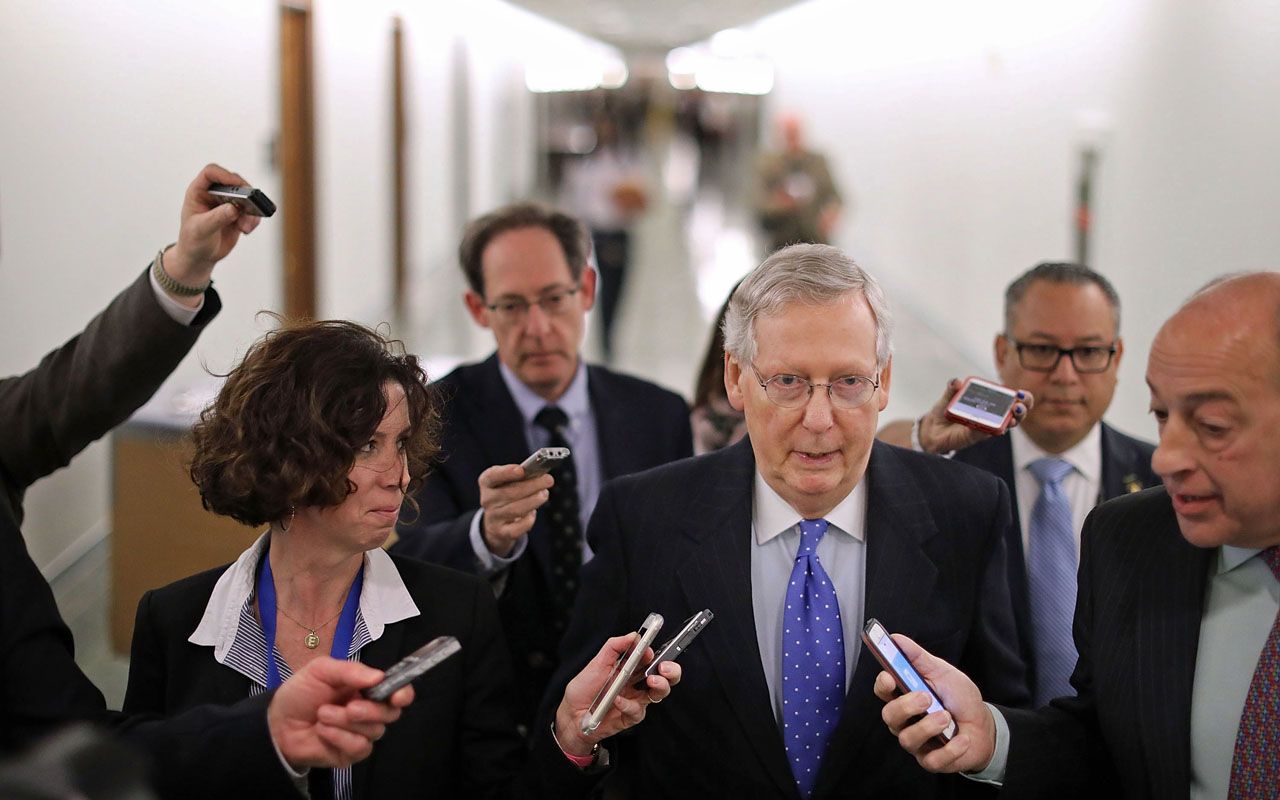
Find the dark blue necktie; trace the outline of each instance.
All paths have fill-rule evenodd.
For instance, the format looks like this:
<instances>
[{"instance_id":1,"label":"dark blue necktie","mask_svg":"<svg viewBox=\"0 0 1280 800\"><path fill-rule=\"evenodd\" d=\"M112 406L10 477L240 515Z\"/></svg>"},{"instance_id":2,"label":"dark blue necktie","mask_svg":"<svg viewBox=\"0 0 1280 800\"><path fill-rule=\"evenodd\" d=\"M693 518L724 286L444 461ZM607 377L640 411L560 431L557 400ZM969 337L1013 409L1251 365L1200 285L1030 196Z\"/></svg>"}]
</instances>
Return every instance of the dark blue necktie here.
<instances>
[{"instance_id":1,"label":"dark blue necktie","mask_svg":"<svg viewBox=\"0 0 1280 800\"><path fill-rule=\"evenodd\" d=\"M844 647L840 612L835 589L817 556L817 546L829 527L825 519L800 521L801 539L785 600L782 657L783 701L782 712L784 741L789 763L802 798L808 798L813 790L828 741L839 720L845 696Z\"/></svg>"},{"instance_id":2,"label":"dark blue necktie","mask_svg":"<svg viewBox=\"0 0 1280 800\"><path fill-rule=\"evenodd\" d=\"M1075 695L1068 681L1078 659L1071 632L1077 591L1077 560L1074 527L1070 505L1060 482L1075 469L1067 462L1056 458L1044 458L1030 464L1029 469L1041 484L1041 494L1034 506L1030 520L1027 562L1029 597L1032 617L1035 682L1034 699L1036 706L1044 706L1054 697Z\"/></svg>"}]
</instances>

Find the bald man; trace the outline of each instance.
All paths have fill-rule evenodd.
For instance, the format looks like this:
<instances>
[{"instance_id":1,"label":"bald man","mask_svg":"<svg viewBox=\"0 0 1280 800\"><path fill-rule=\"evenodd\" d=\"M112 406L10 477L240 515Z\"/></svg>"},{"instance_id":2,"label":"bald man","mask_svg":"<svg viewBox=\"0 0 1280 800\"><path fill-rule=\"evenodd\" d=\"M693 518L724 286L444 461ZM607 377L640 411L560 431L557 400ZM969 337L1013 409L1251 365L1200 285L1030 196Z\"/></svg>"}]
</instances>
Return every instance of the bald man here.
<instances>
[{"instance_id":1,"label":"bald man","mask_svg":"<svg viewBox=\"0 0 1280 800\"><path fill-rule=\"evenodd\" d=\"M920 672L935 686L948 710L917 719L928 703L919 692L895 699L887 674L878 676L876 694L888 701L883 718L907 750L929 771L977 773L974 777L1003 783L1002 797L1081 797L1090 792L1129 798L1275 798L1280 784L1280 273L1256 273L1215 281L1196 294L1164 324L1153 344L1146 370L1152 409L1161 433L1152 464L1165 485L1100 505L1085 524L1074 635L1080 658L1071 680L1079 697L1058 699L1039 711L1017 711L984 704L976 686L962 673L903 638L899 642ZM943 748L932 741L953 714L959 734Z\"/></svg>"}]
</instances>

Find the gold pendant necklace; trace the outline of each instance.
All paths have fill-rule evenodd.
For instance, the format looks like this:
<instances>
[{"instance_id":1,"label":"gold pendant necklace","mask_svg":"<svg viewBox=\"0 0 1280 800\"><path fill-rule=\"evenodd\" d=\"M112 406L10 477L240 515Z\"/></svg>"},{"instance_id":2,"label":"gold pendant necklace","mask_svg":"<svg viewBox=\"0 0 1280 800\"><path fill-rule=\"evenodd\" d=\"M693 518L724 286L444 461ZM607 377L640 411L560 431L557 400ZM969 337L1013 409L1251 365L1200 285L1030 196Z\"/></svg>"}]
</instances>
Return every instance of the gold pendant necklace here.
<instances>
[{"instance_id":1,"label":"gold pendant necklace","mask_svg":"<svg viewBox=\"0 0 1280 800\"><path fill-rule=\"evenodd\" d=\"M284 611L282 607L277 606L278 611L282 614L289 620L300 627L308 631L303 641L306 648L313 650L317 648L320 643L320 638L317 634L317 631L325 627L336 619L342 613L341 609L328 620L320 625L313 628L306 625L300 622Z\"/></svg>"}]
</instances>

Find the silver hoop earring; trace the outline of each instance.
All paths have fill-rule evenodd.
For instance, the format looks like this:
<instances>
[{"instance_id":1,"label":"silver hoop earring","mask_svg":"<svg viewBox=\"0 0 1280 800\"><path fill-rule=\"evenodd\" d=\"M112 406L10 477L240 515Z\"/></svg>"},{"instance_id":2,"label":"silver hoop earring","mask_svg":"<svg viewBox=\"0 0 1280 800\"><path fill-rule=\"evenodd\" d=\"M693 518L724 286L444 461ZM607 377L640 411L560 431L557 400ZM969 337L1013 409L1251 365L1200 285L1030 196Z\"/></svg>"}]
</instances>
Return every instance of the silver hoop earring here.
<instances>
[{"instance_id":1,"label":"silver hoop earring","mask_svg":"<svg viewBox=\"0 0 1280 800\"><path fill-rule=\"evenodd\" d=\"M278 524L281 532L287 532L293 523L296 513L296 506L292 506L287 517L280 520Z\"/></svg>"}]
</instances>

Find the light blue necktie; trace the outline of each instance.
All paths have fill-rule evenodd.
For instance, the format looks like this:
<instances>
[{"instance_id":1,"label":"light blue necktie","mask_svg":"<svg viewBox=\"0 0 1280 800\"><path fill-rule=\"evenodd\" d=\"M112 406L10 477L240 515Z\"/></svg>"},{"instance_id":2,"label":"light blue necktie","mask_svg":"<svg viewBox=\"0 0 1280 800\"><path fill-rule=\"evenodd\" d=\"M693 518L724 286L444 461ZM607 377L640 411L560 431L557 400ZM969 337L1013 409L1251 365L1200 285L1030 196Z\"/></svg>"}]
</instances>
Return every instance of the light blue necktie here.
<instances>
[{"instance_id":1,"label":"light blue necktie","mask_svg":"<svg viewBox=\"0 0 1280 800\"><path fill-rule=\"evenodd\" d=\"M835 589L817 556L817 547L829 525L825 519L800 521L801 539L785 600L782 656L784 741L789 763L802 798L808 798L813 790L829 739L839 720L845 696L844 644L839 606Z\"/></svg>"},{"instance_id":2,"label":"light blue necktie","mask_svg":"<svg viewBox=\"0 0 1280 800\"><path fill-rule=\"evenodd\" d=\"M1068 462L1055 458L1044 458L1030 464L1029 469L1041 484L1041 492L1030 517L1027 569L1032 622L1035 675L1034 702L1039 708L1055 697L1075 695L1069 679L1078 658L1071 633L1077 592L1077 559L1072 511L1060 482L1075 469Z\"/></svg>"}]
</instances>

